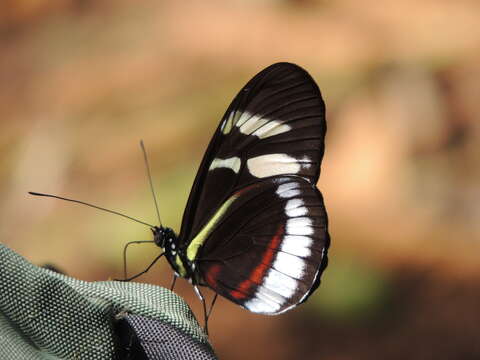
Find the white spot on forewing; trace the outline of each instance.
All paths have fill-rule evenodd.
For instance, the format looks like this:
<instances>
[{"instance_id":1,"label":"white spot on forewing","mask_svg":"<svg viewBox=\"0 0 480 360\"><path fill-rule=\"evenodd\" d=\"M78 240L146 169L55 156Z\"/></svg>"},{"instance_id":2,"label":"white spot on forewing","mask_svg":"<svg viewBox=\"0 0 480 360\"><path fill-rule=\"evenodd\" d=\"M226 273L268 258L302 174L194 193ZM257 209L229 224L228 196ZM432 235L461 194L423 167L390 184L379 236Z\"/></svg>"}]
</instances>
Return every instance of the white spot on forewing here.
<instances>
[{"instance_id":1,"label":"white spot on forewing","mask_svg":"<svg viewBox=\"0 0 480 360\"><path fill-rule=\"evenodd\" d=\"M278 252L275 260L273 264L273 268L286 275L296 279L301 279L304 274L305 262L302 258L289 254L281 252Z\"/></svg>"},{"instance_id":2,"label":"white spot on forewing","mask_svg":"<svg viewBox=\"0 0 480 360\"><path fill-rule=\"evenodd\" d=\"M238 157L233 157L225 159L215 158L210 165L209 170L212 170L218 168L227 168L231 169L236 173L238 173L240 169L241 163L241 159Z\"/></svg>"},{"instance_id":3,"label":"white spot on forewing","mask_svg":"<svg viewBox=\"0 0 480 360\"><path fill-rule=\"evenodd\" d=\"M251 134L256 136L262 139L277 135L283 133L287 132L291 130L290 126L274 120L270 121L267 120L264 124L261 125L252 133ZM239 129L243 132L241 128Z\"/></svg>"},{"instance_id":4,"label":"white spot on forewing","mask_svg":"<svg viewBox=\"0 0 480 360\"><path fill-rule=\"evenodd\" d=\"M277 121L271 121L255 131L253 134L254 135L258 137L263 139L283 133L287 132L291 130L290 126L286 124L283 124Z\"/></svg>"},{"instance_id":5,"label":"white spot on forewing","mask_svg":"<svg viewBox=\"0 0 480 360\"><path fill-rule=\"evenodd\" d=\"M310 218L306 217L298 217L296 218L289 218L287 221L286 229L286 233L289 235L311 235L315 232L312 226L312 221Z\"/></svg>"},{"instance_id":6,"label":"white spot on forewing","mask_svg":"<svg viewBox=\"0 0 480 360\"><path fill-rule=\"evenodd\" d=\"M230 130L231 129L227 129L226 126L227 126L229 122L229 118L225 118L227 119L224 119L221 125L220 129L222 133L227 134Z\"/></svg>"},{"instance_id":7,"label":"white spot on forewing","mask_svg":"<svg viewBox=\"0 0 480 360\"><path fill-rule=\"evenodd\" d=\"M310 237L304 236L286 235L283 239L281 247L281 251L294 255L303 257L307 257L311 255L310 247L311 247L313 241Z\"/></svg>"},{"instance_id":8,"label":"white spot on forewing","mask_svg":"<svg viewBox=\"0 0 480 360\"><path fill-rule=\"evenodd\" d=\"M247 112L246 112L244 113L243 113L236 125L239 129L240 132L246 135L250 135L254 134L255 131L263 126L269 122L269 120L257 115L251 115Z\"/></svg>"},{"instance_id":9,"label":"white spot on forewing","mask_svg":"<svg viewBox=\"0 0 480 360\"><path fill-rule=\"evenodd\" d=\"M298 163L296 159L285 154L267 154L248 159L247 161L247 165L250 172L253 176L260 178L284 174L295 174L299 172L301 168L300 164Z\"/></svg>"},{"instance_id":10,"label":"white spot on forewing","mask_svg":"<svg viewBox=\"0 0 480 360\"><path fill-rule=\"evenodd\" d=\"M276 120L271 120L258 115L253 115L247 111L243 112L234 111L230 113L226 119L223 122L221 126L221 130L223 134L228 134L234 126L238 127L240 132L246 135L252 135L262 139L283 133L291 130L291 126L282 123Z\"/></svg>"},{"instance_id":11,"label":"white spot on forewing","mask_svg":"<svg viewBox=\"0 0 480 360\"><path fill-rule=\"evenodd\" d=\"M231 130L233 126L234 122L236 122L241 115L241 113L234 111L235 112L230 112L230 113L221 126L221 130L223 134L228 134Z\"/></svg>"},{"instance_id":12,"label":"white spot on forewing","mask_svg":"<svg viewBox=\"0 0 480 360\"><path fill-rule=\"evenodd\" d=\"M259 115L253 115L248 112L243 112L239 118L235 125L238 127L240 132L246 135L253 135L263 139L286 132L291 130L291 126L284 124L279 121L266 118Z\"/></svg>"},{"instance_id":13,"label":"white spot on forewing","mask_svg":"<svg viewBox=\"0 0 480 360\"><path fill-rule=\"evenodd\" d=\"M294 199L292 199L288 201L285 207L285 211L288 217L297 217L302 216L307 214L308 212L307 208L303 206L304 204L303 200L298 198Z\"/></svg>"},{"instance_id":14,"label":"white spot on forewing","mask_svg":"<svg viewBox=\"0 0 480 360\"><path fill-rule=\"evenodd\" d=\"M245 123L249 121L252 117L252 116L249 112L245 111L238 115L236 118L235 126L239 128Z\"/></svg>"}]
</instances>

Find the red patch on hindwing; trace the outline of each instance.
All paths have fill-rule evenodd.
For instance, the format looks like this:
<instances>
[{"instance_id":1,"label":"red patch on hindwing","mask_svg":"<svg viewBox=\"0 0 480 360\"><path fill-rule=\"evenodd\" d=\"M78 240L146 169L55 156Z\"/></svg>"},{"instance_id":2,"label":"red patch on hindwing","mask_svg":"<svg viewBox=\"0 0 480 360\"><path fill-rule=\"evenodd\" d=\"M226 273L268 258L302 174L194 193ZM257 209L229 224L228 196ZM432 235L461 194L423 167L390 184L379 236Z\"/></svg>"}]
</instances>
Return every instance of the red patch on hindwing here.
<instances>
[{"instance_id":1,"label":"red patch on hindwing","mask_svg":"<svg viewBox=\"0 0 480 360\"><path fill-rule=\"evenodd\" d=\"M272 238L269 243L264 254L263 254L261 262L253 269L247 280L242 281L237 287L237 289L230 292L231 296L237 299L243 299L247 297L250 290L252 286L260 284L267 271L271 266L273 262L275 254L280 245L284 231L284 226L283 224L279 226L276 234Z\"/></svg>"},{"instance_id":2,"label":"red patch on hindwing","mask_svg":"<svg viewBox=\"0 0 480 360\"><path fill-rule=\"evenodd\" d=\"M251 190L252 189L257 188L261 185L257 183L258 184L252 184L241 189L234 193L234 197L235 196L237 197Z\"/></svg>"},{"instance_id":3,"label":"red patch on hindwing","mask_svg":"<svg viewBox=\"0 0 480 360\"><path fill-rule=\"evenodd\" d=\"M221 271L222 271L223 265L217 263L208 267L204 274L204 279L209 286L213 289L218 289L218 277ZM234 193L231 197L237 198L249 191L260 186L260 184L252 184L241 189Z\"/></svg>"},{"instance_id":4,"label":"red patch on hindwing","mask_svg":"<svg viewBox=\"0 0 480 360\"><path fill-rule=\"evenodd\" d=\"M215 265L210 266L205 274L205 280L214 290L217 286L217 278L219 273L222 267L218 264L213 264Z\"/></svg>"}]
</instances>

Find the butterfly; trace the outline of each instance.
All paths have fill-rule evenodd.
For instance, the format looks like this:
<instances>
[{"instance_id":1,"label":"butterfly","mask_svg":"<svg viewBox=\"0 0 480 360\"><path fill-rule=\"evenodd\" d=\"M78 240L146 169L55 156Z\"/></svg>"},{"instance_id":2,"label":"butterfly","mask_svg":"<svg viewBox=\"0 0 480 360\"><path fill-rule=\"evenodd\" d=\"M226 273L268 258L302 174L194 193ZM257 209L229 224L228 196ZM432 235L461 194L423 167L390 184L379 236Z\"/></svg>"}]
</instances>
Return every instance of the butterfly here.
<instances>
[{"instance_id":1,"label":"butterfly","mask_svg":"<svg viewBox=\"0 0 480 360\"><path fill-rule=\"evenodd\" d=\"M164 250L146 270L125 280L131 280L146 272L160 257L165 256L177 277L183 277L191 282L203 303L206 325L208 318L205 301L197 286L207 286L219 295L254 313L273 315L282 313L295 307L306 300L317 288L328 261L327 254L330 242L327 215L322 196L316 185L324 152L324 139L326 131L325 106L319 89L312 77L302 68L294 64L282 62L271 65L254 76L240 91L231 103L217 128L202 160L189 196L178 237L172 229L162 225L154 226L123 214L80 201L52 195L30 192L34 195L54 197L83 204L123 216L151 227L155 244ZM147 169L150 174L146 153L142 143Z\"/></svg>"},{"instance_id":2,"label":"butterfly","mask_svg":"<svg viewBox=\"0 0 480 360\"><path fill-rule=\"evenodd\" d=\"M282 313L305 301L319 285L320 277L328 262L327 253L330 241L326 211L322 196L316 185L324 152L324 139L326 131L325 106L319 89L312 77L303 68L290 63L276 63L262 70L243 87L231 103L216 130L204 156L193 184L183 217L180 233L177 237L173 230L162 226L153 228L155 243L164 249L167 260L178 276L188 279L195 285L207 286L217 294L255 313L273 315Z\"/></svg>"}]
</instances>

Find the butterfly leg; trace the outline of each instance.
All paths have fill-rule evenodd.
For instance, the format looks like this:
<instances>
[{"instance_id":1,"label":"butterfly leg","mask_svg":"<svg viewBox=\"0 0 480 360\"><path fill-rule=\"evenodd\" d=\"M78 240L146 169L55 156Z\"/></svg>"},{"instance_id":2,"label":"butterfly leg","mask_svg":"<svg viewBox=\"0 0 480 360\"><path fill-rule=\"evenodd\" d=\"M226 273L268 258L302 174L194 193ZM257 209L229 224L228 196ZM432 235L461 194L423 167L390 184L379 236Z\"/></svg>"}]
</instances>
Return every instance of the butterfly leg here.
<instances>
[{"instance_id":1,"label":"butterfly leg","mask_svg":"<svg viewBox=\"0 0 480 360\"><path fill-rule=\"evenodd\" d=\"M196 285L193 286L195 292L197 296L200 300L202 302L204 315L204 330L208 337L208 318L206 304L205 298Z\"/></svg>"},{"instance_id":2,"label":"butterfly leg","mask_svg":"<svg viewBox=\"0 0 480 360\"><path fill-rule=\"evenodd\" d=\"M127 243L124 247L123 254L124 275L124 279L127 279L127 259L126 261L127 255L126 257L128 246L129 246L133 244L150 243L155 242L151 240L149 241L131 241Z\"/></svg>"},{"instance_id":3,"label":"butterfly leg","mask_svg":"<svg viewBox=\"0 0 480 360\"><path fill-rule=\"evenodd\" d=\"M170 289L172 292L175 286L176 281L178 276L177 273L174 273L172 281L170 288Z\"/></svg>"},{"instance_id":4,"label":"butterfly leg","mask_svg":"<svg viewBox=\"0 0 480 360\"><path fill-rule=\"evenodd\" d=\"M216 302L218 295L216 292L215 294L211 304L210 308L207 315L207 319L209 318L212 312L214 306Z\"/></svg>"},{"instance_id":5,"label":"butterfly leg","mask_svg":"<svg viewBox=\"0 0 480 360\"><path fill-rule=\"evenodd\" d=\"M156 257L153 261L146 269L139 273L131 277L123 279L116 279L114 280L120 281L127 282L132 280L144 274L149 271L152 266L166 253L162 253Z\"/></svg>"}]
</instances>

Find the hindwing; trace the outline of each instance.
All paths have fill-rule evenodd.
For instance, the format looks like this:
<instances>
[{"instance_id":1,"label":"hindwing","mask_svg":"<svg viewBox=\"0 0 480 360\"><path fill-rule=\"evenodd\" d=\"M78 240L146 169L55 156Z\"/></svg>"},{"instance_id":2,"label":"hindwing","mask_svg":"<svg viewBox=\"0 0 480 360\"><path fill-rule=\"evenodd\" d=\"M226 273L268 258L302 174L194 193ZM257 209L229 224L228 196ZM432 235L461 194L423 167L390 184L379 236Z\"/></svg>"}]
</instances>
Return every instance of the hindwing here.
<instances>
[{"instance_id":1,"label":"hindwing","mask_svg":"<svg viewBox=\"0 0 480 360\"><path fill-rule=\"evenodd\" d=\"M326 267L329 238L327 227L327 216L320 191L306 180L297 176L288 176L263 179L233 193L227 208L222 210L222 214L216 216L216 221L203 243L196 258L196 264L199 273L205 284L221 295L253 312L267 314L277 314L285 311L304 301L319 284L321 271Z\"/></svg>"}]
</instances>

